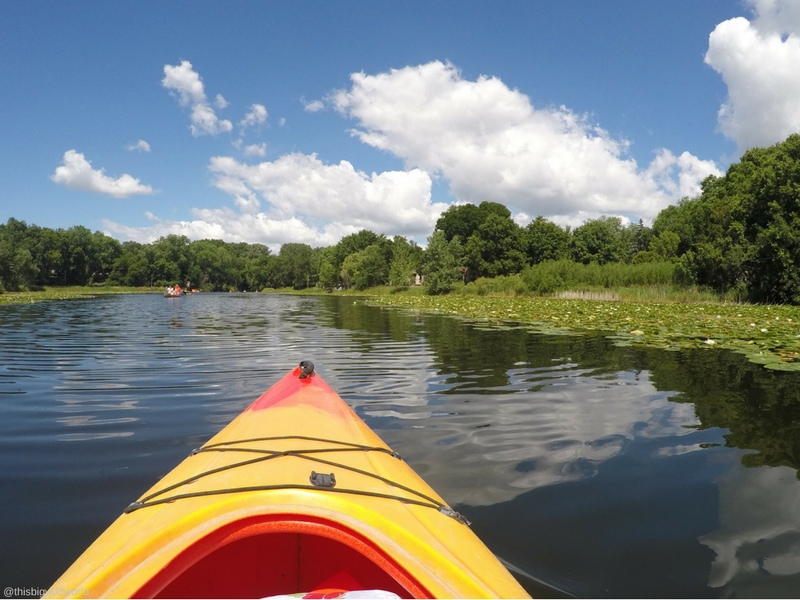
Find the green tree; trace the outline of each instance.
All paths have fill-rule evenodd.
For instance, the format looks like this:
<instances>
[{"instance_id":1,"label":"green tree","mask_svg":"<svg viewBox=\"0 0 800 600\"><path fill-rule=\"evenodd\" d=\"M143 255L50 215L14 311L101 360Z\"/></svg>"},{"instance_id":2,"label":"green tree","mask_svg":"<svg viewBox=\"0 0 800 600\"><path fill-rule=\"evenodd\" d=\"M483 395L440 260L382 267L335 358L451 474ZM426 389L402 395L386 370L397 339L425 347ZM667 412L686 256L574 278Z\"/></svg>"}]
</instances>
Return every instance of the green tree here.
<instances>
[{"instance_id":1,"label":"green tree","mask_svg":"<svg viewBox=\"0 0 800 600\"><path fill-rule=\"evenodd\" d=\"M344 237L335 245L325 252L323 257L319 259L318 269L322 269L322 262L330 262L331 268L326 267L325 273L327 278L334 273L333 281L326 281L330 288L336 287L344 282L340 281L339 276L345 258L351 254L358 252L379 241L380 236L368 230L365 229L355 233Z\"/></svg>"},{"instance_id":2,"label":"green tree","mask_svg":"<svg viewBox=\"0 0 800 600\"><path fill-rule=\"evenodd\" d=\"M39 271L29 250L23 247L13 252L13 257L11 263L12 279L12 283L16 289L28 289L34 285Z\"/></svg>"},{"instance_id":3,"label":"green tree","mask_svg":"<svg viewBox=\"0 0 800 600\"><path fill-rule=\"evenodd\" d=\"M463 205L451 205L447 210L442 213L435 226L435 230L443 231L446 240L448 242L458 235L462 240L468 239L482 223L484 216L478 207L472 204L467 204Z\"/></svg>"},{"instance_id":4,"label":"green tree","mask_svg":"<svg viewBox=\"0 0 800 600\"><path fill-rule=\"evenodd\" d=\"M524 241L526 253L529 264L536 264L546 261L557 261L567 257L570 237L569 229L563 229L556 224L539 216L526 226L524 232Z\"/></svg>"},{"instance_id":5,"label":"green tree","mask_svg":"<svg viewBox=\"0 0 800 600\"><path fill-rule=\"evenodd\" d=\"M253 244L242 242L238 243L226 243L224 247L233 255L236 270L238 275L237 280L237 289L250 291L259 290L270 286L276 267L276 259L267 246L257 243Z\"/></svg>"},{"instance_id":6,"label":"green tree","mask_svg":"<svg viewBox=\"0 0 800 600\"><path fill-rule=\"evenodd\" d=\"M401 236L394 236L392 244L392 256L389 268L389 284L396 286L406 286L411 285L414 274L419 271L423 253L421 248L413 241L410 242Z\"/></svg>"},{"instance_id":7,"label":"green tree","mask_svg":"<svg viewBox=\"0 0 800 600\"><path fill-rule=\"evenodd\" d=\"M437 221L435 229L443 231L448 242L452 240L455 236L459 236L462 240L468 240L486 220L489 216L494 215L504 218L510 218L511 213L508 208L499 203L484 201L477 206L470 204L450 206L440 217Z\"/></svg>"},{"instance_id":8,"label":"green tree","mask_svg":"<svg viewBox=\"0 0 800 600\"><path fill-rule=\"evenodd\" d=\"M645 226L641 218L637 223L633 223L623 228L621 233L622 243L623 261L627 263L631 262L632 258L639 253L648 251L653 234L651 228Z\"/></svg>"},{"instance_id":9,"label":"green tree","mask_svg":"<svg viewBox=\"0 0 800 600\"><path fill-rule=\"evenodd\" d=\"M246 290L257 291L271 286L275 278L277 267L277 257L267 254L263 254L246 260L243 271L243 284Z\"/></svg>"},{"instance_id":10,"label":"green tree","mask_svg":"<svg viewBox=\"0 0 800 600\"><path fill-rule=\"evenodd\" d=\"M315 274L312 268L313 249L308 244L296 243L286 243L281 246L278 256L277 266L280 279L280 287L292 287L295 289L302 289L312 285L312 278Z\"/></svg>"},{"instance_id":11,"label":"green tree","mask_svg":"<svg viewBox=\"0 0 800 600\"><path fill-rule=\"evenodd\" d=\"M314 267L317 273L317 281L316 285L321 288L329 291L339 286L340 280L338 272L334 266L335 258L335 247L331 246L314 250Z\"/></svg>"},{"instance_id":12,"label":"green tree","mask_svg":"<svg viewBox=\"0 0 800 600\"><path fill-rule=\"evenodd\" d=\"M526 265L525 241L522 229L511 219L510 215L504 216L491 212L483 222L467 241L464 249L465 253L465 262L474 277L496 277L500 275L509 275L520 272Z\"/></svg>"},{"instance_id":13,"label":"green tree","mask_svg":"<svg viewBox=\"0 0 800 600\"><path fill-rule=\"evenodd\" d=\"M342 264L341 270L339 274L342 285L345 289L351 288L354 284L355 273L358 269L363 256L363 251L358 251L350 254L345 258Z\"/></svg>"},{"instance_id":14,"label":"green tree","mask_svg":"<svg viewBox=\"0 0 800 600\"><path fill-rule=\"evenodd\" d=\"M18 289L18 281L14 267L14 258L13 247L10 241L0 236L0 286L3 290L14 291Z\"/></svg>"},{"instance_id":15,"label":"green tree","mask_svg":"<svg viewBox=\"0 0 800 600\"><path fill-rule=\"evenodd\" d=\"M619 262L625 259L627 248L626 241L622 235L623 227L621 221L618 217L604 217L587 221L573 232L570 245L570 252L572 260L585 264L596 262L600 265L611 262Z\"/></svg>"},{"instance_id":16,"label":"green tree","mask_svg":"<svg viewBox=\"0 0 800 600\"><path fill-rule=\"evenodd\" d=\"M759 231L756 237L752 262L762 275L751 282L751 292L757 298L774 302L800 304L800 222L800 217L796 214L791 215L775 214L771 223Z\"/></svg>"},{"instance_id":17,"label":"green tree","mask_svg":"<svg viewBox=\"0 0 800 600\"><path fill-rule=\"evenodd\" d=\"M678 234L673 231L666 230L661 232L658 236L653 236L650 241L649 250L656 254L663 260L672 261L677 257L680 243L680 238Z\"/></svg>"},{"instance_id":18,"label":"green tree","mask_svg":"<svg viewBox=\"0 0 800 600\"><path fill-rule=\"evenodd\" d=\"M187 237L171 234L159 239L151 245L152 253L152 259L151 264L153 271L152 277L156 285L171 285L177 283L182 285L189 279L190 251L190 242Z\"/></svg>"},{"instance_id":19,"label":"green tree","mask_svg":"<svg viewBox=\"0 0 800 600\"><path fill-rule=\"evenodd\" d=\"M90 230L82 226L75 226L64 231L63 236L62 255L65 261L65 277L62 283L68 285L87 285L91 279L92 271L92 260L91 253L93 238Z\"/></svg>"},{"instance_id":20,"label":"green tree","mask_svg":"<svg viewBox=\"0 0 800 600\"><path fill-rule=\"evenodd\" d=\"M326 259L321 262L318 274L318 286L326 290L331 290L339 285L340 280L335 268L330 260Z\"/></svg>"},{"instance_id":21,"label":"green tree","mask_svg":"<svg viewBox=\"0 0 800 600\"><path fill-rule=\"evenodd\" d=\"M365 249L378 241L378 235L371 231L364 229L356 233L343 237L334 247L333 256L334 254L334 266L340 266L346 257L351 254Z\"/></svg>"},{"instance_id":22,"label":"green tree","mask_svg":"<svg viewBox=\"0 0 800 600\"><path fill-rule=\"evenodd\" d=\"M188 279L203 289L209 288L215 291L226 291L239 289L240 275L236 257L228 248L225 242L221 240L201 240L193 242L190 246L190 264Z\"/></svg>"},{"instance_id":23,"label":"green tree","mask_svg":"<svg viewBox=\"0 0 800 600\"><path fill-rule=\"evenodd\" d=\"M768 148L752 149L745 153L739 163L731 166L725 176L727 197L733 196L732 206L743 227L742 236L751 246L742 253L745 263L742 278L754 299L772 302L800 303L800 278L797 273L800 262L800 135L794 133L783 142Z\"/></svg>"},{"instance_id":24,"label":"green tree","mask_svg":"<svg viewBox=\"0 0 800 600\"><path fill-rule=\"evenodd\" d=\"M92 283L105 283L113 269L114 263L122 255L122 246L119 241L98 231L92 234L92 238L88 264L88 269L90 272L90 278Z\"/></svg>"},{"instance_id":25,"label":"green tree","mask_svg":"<svg viewBox=\"0 0 800 600\"><path fill-rule=\"evenodd\" d=\"M5 225L0 225L0 287L12 291L27 289L35 283L39 270L28 247L28 238L29 228L25 222L10 218Z\"/></svg>"},{"instance_id":26,"label":"green tree","mask_svg":"<svg viewBox=\"0 0 800 600\"><path fill-rule=\"evenodd\" d=\"M495 215L504 218L510 218L511 214L510 210L505 205L495 202L483 201L478 206L479 212L481 216L480 222L483 223L491 215Z\"/></svg>"},{"instance_id":27,"label":"green tree","mask_svg":"<svg viewBox=\"0 0 800 600\"><path fill-rule=\"evenodd\" d=\"M382 244L374 244L359 253L362 255L355 273L353 282L356 289L362 290L371 287L384 284L388 282L388 267L385 249Z\"/></svg>"},{"instance_id":28,"label":"green tree","mask_svg":"<svg viewBox=\"0 0 800 600\"><path fill-rule=\"evenodd\" d=\"M753 300L800 303L800 283L794 275L800 256L800 241L797 234L800 223L800 135L794 134L781 143L768 148L755 148L746 152L739 163L731 165L724 177L709 177L702 184L702 193L698 198L682 200L678 205L662 211L653 223L653 231L660 238L667 230L681 238L677 249L678 271L686 282L691 276L697 284L711 287L720 292L736 289L746 292Z\"/></svg>"},{"instance_id":29,"label":"green tree","mask_svg":"<svg viewBox=\"0 0 800 600\"><path fill-rule=\"evenodd\" d=\"M462 279L462 275L460 266L462 250L459 235L448 242L443 231L437 229L428 239L428 245L423 258L423 268L425 272L424 287L427 294L433 295L447 293L453 288L454 284Z\"/></svg>"},{"instance_id":30,"label":"green tree","mask_svg":"<svg viewBox=\"0 0 800 600\"><path fill-rule=\"evenodd\" d=\"M132 241L127 241L122 244L122 253L115 261L111 272L107 281L116 284L130 286L145 286L150 284L150 276L151 270L142 244Z\"/></svg>"},{"instance_id":31,"label":"green tree","mask_svg":"<svg viewBox=\"0 0 800 600\"><path fill-rule=\"evenodd\" d=\"M61 252L62 242L60 233L51 229L31 226L28 231L28 241L27 246L32 253L33 259L39 269L39 273L37 277L37 285L57 285L59 281L59 275L62 270L62 256Z\"/></svg>"}]
</instances>

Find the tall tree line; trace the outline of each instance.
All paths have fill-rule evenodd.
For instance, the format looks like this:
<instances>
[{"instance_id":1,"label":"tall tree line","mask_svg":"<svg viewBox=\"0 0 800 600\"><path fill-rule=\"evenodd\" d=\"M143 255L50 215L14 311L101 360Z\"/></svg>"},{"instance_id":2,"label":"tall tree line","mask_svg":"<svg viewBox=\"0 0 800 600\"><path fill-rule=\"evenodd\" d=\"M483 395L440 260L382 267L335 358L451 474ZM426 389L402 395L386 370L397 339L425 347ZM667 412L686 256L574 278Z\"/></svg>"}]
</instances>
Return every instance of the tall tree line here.
<instances>
[{"instance_id":1,"label":"tall tree line","mask_svg":"<svg viewBox=\"0 0 800 600\"><path fill-rule=\"evenodd\" d=\"M99 232L92 233L89 229L79 226L56 230L29 225L11 217L6 224L0 224L0 289L16 290L40 287L46 285L84 285L106 281L116 261L122 254L122 245L116 240Z\"/></svg>"},{"instance_id":2,"label":"tall tree line","mask_svg":"<svg viewBox=\"0 0 800 600\"><path fill-rule=\"evenodd\" d=\"M339 287L360 289L389 282L402 286L412 284L424 251L415 243L399 235L391 239L365 230L344 238L334 246L316 249L306 244L285 243L275 255L263 244L229 243L219 240L190 241L186 236L170 235L148 244L130 241L121 243L112 237L80 227L54 230L33 225L12 218L0 226L0 291L33 290L48 286L107 284L140 287L191 283L195 287L211 291L253 291L268 288L303 288L319 286L328 289Z\"/></svg>"},{"instance_id":3,"label":"tall tree line","mask_svg":"<svg viewBox=\"0 0 800 600\"><path fill-rule=\"evenodd\" d=\"M793 135L779 145L749 151L721 177L709 177L703 182L701 195L663 209L649 228L641 222L626 225L620 218L604 216L572 229L560 226L539 216L523 227L517 224L506 206L493 202L452 206L441 215L425 249L401 236L391 238L366 230L346 236L333 246L317 248L297 243L285 243L275 255L264 245L207 240L191 241L184 236L169 235L149 244L120 241L82 227L53 230L11 219L0 227L0 289L14 290L54 285L116 284L134 286L155 286L187 282L206 290L258 290L266 288L365 288L377 285L409 286L421 276L429 293L445 293L460 282L517 274L538 263L566 260L584 264L674 262L676 284L705 286L722 293L732 290L755 301L800 303L800 135Z\"/></svg>"}]
</instances>

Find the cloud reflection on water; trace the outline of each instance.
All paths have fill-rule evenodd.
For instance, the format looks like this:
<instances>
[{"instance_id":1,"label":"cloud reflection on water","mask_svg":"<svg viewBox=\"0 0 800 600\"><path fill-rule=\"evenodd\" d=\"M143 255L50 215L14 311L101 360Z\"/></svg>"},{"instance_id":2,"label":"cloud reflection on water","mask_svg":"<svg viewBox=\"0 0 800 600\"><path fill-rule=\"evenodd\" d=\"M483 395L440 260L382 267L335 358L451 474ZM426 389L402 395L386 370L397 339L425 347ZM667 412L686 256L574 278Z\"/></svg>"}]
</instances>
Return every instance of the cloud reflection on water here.
<instances>
[{"instance_id":1,"label":"cloud reflection on water","mask_svg":"<svg viewBox=\"0 0 800 600\"><path fill-rule=\"evenodd\" d=\"M787 592L787 597L795 597L800 586L800 487L795 470L787 467L760 467L745 469L731 469L716 480L719 491L719 529L700 538L700 542L714 550L716 556L711 567L709 587L724 588L727 597L751 597L758 594L758 587L765 574L775 577L775 584ZM779 597L776 587L772 593Z\"/></svg>"},{"instance_id":2,"label":"cloud reflection on water","mask_svg":"<svg viewBox=\"0 0 800 600\"><path fill-rule=\"evenodd\" d=\"M618 372L610 382L607 375L601 380L580 370L554 367L548 370L534 369L524 373L517 371L515 379L536 381L536 390L520 389L512 394L461 394L444 396L449 402L435 407L451 409L441 413L445 418L428 417L423 426L416 429L406 457L451 504L485 505L508 501L522 492L544 486L591 477L599 464L620 454L634 438L665 438L665 447L672 447L675 438L691 433L697 422L691 405L671 403L668 395L655 389L643 372L636 378L632 372ZM414 410L406 413L405 418L419 418L432 413ZM469 485L478 464L482 464L480 480Z\"/></svg>"}]
</instances>

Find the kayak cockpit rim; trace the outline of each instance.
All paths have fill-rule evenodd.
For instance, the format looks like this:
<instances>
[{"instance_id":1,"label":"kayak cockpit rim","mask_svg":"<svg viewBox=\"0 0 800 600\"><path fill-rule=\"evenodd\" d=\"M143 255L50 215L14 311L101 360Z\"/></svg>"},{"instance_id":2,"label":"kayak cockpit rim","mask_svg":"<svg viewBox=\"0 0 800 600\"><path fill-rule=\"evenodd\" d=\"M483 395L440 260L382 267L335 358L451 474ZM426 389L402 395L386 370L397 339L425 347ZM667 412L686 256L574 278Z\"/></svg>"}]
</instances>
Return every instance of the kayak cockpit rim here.
<instances>
[{"instance_id":1,"label":"kayak cockpit rim","mask_svg":"<svg viewBox=\"0 0 800 600\"><path fill-rule=\"evenodd\" d=\"M402 597L431 598L431 592L373 540L340 523L317 516L292 514L268 514L248 517L223 525L184 549L133 594L135 598L209 597L209 591L220 597L256 597L328 589L378 589L392 592ZM263 569L264 561L270 561L270 570Z\"/></svg>"}]
</instances>

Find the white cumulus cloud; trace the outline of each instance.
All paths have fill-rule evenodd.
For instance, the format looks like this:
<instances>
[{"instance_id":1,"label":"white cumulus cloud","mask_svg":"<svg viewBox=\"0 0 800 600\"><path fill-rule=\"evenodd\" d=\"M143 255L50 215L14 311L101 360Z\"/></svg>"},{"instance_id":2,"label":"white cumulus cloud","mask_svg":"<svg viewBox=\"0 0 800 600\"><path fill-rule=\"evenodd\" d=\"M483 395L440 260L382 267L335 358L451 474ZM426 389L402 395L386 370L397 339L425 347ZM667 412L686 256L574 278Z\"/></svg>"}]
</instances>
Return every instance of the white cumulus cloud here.
<instances>
[{"instance_id":1,"label":"white cumulus cloud","mask_svg":"<svg viewBox=\"0 0 800 600\"><path fill-rule=\"evenodd\" d=\"M140 139L137 143L127 145L126 148L131 151L137 151L150 152L151 150L149 143L145 141Z\"/></svg>"},{"instance_id":2,"label":"white cumulus cloud","mask_svg":"<svg viewBox=\"0 0 800 600\"><path fill-rule=\"evenodd\" d=\"M214 135L232 130L232 123L227 120L220 120L208 102L200 75L194 71L190 62L184 60L178 66L165 65L162 85L169 90L176 93L181 106L191 106L191 121L190 130L195 137L206 134ZM220 105L220 98L226 106L227 103L222 96L218 95L216 104Z\"/></svg>"},{"instance_id":3,"label":"white cumulus cloud","mask_svg":"<svg viewBox=\"0 0 800 600\"><path fill-rule=\"evenodd\" d=\"M364 228L391 236L424 237L430 234L441 212L447 208L445 204L431 202L431 178L426 172L418 169L368 174L358 171L347 161L329 165L322 162L316 156L294 153L273 161L249 166L230 157L212 157L209 168L214 175L213 185L231 196L235 208L192 209L192 221L167 221L152 217L154 224L146 227L134 228L110 221L104 222L105 228L120 238L148 242L170 233L186 235L192 239L219 238L229 241L261 242L275 249L287 242L307 243L313 246L333 245L343 237Z\"/></svg>"},{"instance_id":4,"label":"white cumulus cloud","mask_svg":"<svg viewBox=\"0 0 800 600\"><path fill-rule=\"evenodd\" d=\"M255 144L249 145L244 147L244 151L245 155L252 156L260 156L262 157L266 155L266 143L262 143L260 144Z\"/></svg>"},{"instance_id":5,"label":"white cumulus cloud","mask_svg":"<svg viewBox=\"0 0 800 600\"><path fill-rule=\"evenodd\" d=\"M321 228L311 226L297 218L275 219L256 211L235 211L226 207L218 209L192 209L193 220L162 220L151 214L146 215L153 221L152 225L144 227L133 227L109 220L103 220L103 226L109 234L122 240L133 240L143 243L149 243L169 234L184 235L193 240L206 239L223 239L229 242L263 243L276 252L283 243L306 243L313 246L326 246L335 244L343 237L359 230L356 228L339 224L329 224Z\"/></svg>"},{"instance_id":6,"label":"white cumulus cloud","mask_svg":"<svg viewBox=\"0 0 800 600\"><path fill-rule=\"evenodd\" d=\"M215 98L215 103L218 108L223 109L228 107L229 103L221 94L217 94Z\"/></svg>"},{"instance_id":7,"label":"white cumulus cloud","mask_svg":"<svg viewBox=\"0 0 800 600\"><path fill-rule=\"evenodd\" d=\"M721 175L714 162L658 148L650 164L640 167L627 153L629 142L614 138L587 118L564 107L534 107L527 96L494 77L465 80L454 66L437 61L372 75L353 73L351 89L333 91L324 101L358 125L351 133L366 144L389 152L405 160L405 170L365 173L346 160L325 164L314 154L295 153L250 165L228 156L212 157L209 165L213 185L231 196L230 207L193 209L191 221L155 221L147 228L130 228L110 222L106 226L123 238L145 241L170 233L264 243L273 247L286 242L305 242L314 246L334 244L343 236L365 228L391 236L397 234L419 240L429 236L447 204L431 200L433 177L446 181L457 203L495 201L507 205L521 225L540 214L560 224L580 225L586 219L607 215L650 221L661 209L683 197L698 195L700 182L710 174ZM193 122L207 130L215 128L216 118L206 99L199 77L185 60L179 67L165 67L165 83L193 113ZM240 123L242 129L267 122L267 108L254 103ZM266 156L266 143L246 145L240 137L231 143L246 156Z\"/></svg>"},{"instance_id":8,"label":"white cumulus cloud","mask_svg":"<svg viewBox=\"0 0 800 600\"><path fill-rule=\"evenodd\" d=\"M431 179L427 172L419 169L368 174L356 170L347 160L328 166L313 155L294 153L269 162L252 165L241 163L229 157L213 157L209 169L215 174L214 185L235 197L261 198L269 204L271 217L282 219L300 215L306 222L329 222L390 234L429 235L446 204L431 202Z\"/></svg>"},{"instance_id":9,"label":"white cumulus cloud","mask_svg":"<svg viewBox=\"0 0 800 600\"><path fill-rule=\"evenodd\" d=\"M240 123L243 131L247 127L258 125L265 123L268 117L268 113L265 107L259 104L253 104L249 112L248 112Z\"/></svg>"},{"instance_id":10,"label":"white cumulus cloud","mask_svg":"<svg viewBox=\"0 0 800 600\"><path fill-rule=\"evenodd\" d=\"M90 163L83 154L73 149L64 153L62 166L57 167L51 178L54 182L69 188L77 190L106 194L119 198L123 198L139 194L152 194L154 191L152 187L143 184L129 174L125 174L115 179L104 174L104 169L97 170L92 168Z\"/></svg>"},{"instance_id":11,"label":"white cumulus cloud","mask_svg":"<svg viewBox=\"0 0 800 600\"><path fill-rule=\"evenodd\" d=\"M705 62L720 74L728 89L728 96L718 111L719 130L736 143L740 153L750 148L768 146L781 141L791 134L800 132L800 18L800 3L795 0L749 0L755 16L751 21L741 16L720 23L710 35Z\"/></svg>"},{"instance_id":12,"label":"white cumulus cloud","mask_svg":"<svg viewBox=\"0 0 800 600\"><path fill-rule=\"evenodd\" d=\"M310 102L304 102L304 111L313 113L318 112L324 108L324 103L319 100L315 100Z\"/></svg>"},{"instance_id":13,"label":"white cumulus cloud","mask_svg":"<svg viewBox=\"0 0 800 600\"><path fill-rule=\"evenodd\" d=\"M714 162L710 160L701 160L688 152L684 152L678 156L673 155L669 150L663 149L657 153L655 158L644 172L646 178L656 182L671 198L695 197L701 193L700 182L709 175L721 176L722 172L718 170Z\"/></svg>"},{"instance_id":14,"label":"white cumulus cloud","mask_svg":"<svg viewBox=\"0 0 800 600\"><path fill-rule=\"evenodd\" d=\"M581 211L592 214L633 214L649 220L668 204L677 201L684 190L698 190L699 182L709 174L720 174L712 162L702 161L686 153L677 158L661 150L650 167L641 170L626 154L628 142L612 138L608 133L565 107L534 108L528 97L493 77L481 77L474 81L464 80L454 66L437 61L375 75L351 74L352 88L332 93L329 99L340 113L357 120L360 127L351 132L363 142L401 157L409 168L418 168L447 180L454 195L461 202L497 201L527 215L574 215Z\"/></svg>"}]
</instances>

